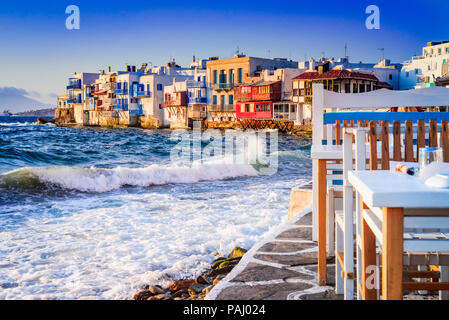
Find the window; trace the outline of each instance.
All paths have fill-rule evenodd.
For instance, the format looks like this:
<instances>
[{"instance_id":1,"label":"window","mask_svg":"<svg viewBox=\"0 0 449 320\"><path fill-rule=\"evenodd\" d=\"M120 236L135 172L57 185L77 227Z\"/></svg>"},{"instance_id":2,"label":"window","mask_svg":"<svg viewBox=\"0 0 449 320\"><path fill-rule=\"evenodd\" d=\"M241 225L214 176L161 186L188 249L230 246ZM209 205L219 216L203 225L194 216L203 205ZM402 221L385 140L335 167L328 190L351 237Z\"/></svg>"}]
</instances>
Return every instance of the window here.
<instances>
[{"instance_id":1,"label":"window","mask_svg":"<svg viewBox=\"0 0 449 320\"><path fill-rule=\"evenodd\" d=\"M299 96L299 89L293 89L293 96Z\"/></svg>"},{"instance_id":2,"label":"window","mask_svg":"<svg viewBox=\"0 0 449 320\"><path fill-rule=\"evenodd\" d=\"M223 94L221 97L221 105L225 105L225 97Z\"/></svg>"},{"instance_id":3,"label":"window","mask_svg":"<svg viewBox=\"0 0 449 320\"><path fill-rule=\"evenodd\" d=\"M221 84L225 84L226 82L226 75L225 70L221 70L220 73L219 83Z\"/></svg>"},{"instance_id":4,"label":"window","mask_svg":"<svg viewBox=\"0 0 449 320\"><path fill-rule=\"evenodd\" d=\"M213 70L213 83L216 84L217 84L218 81L217 76L217 70Z\"/></svg>"},{"instance_id":5,"label":"window","mask_svg":"<svg viewBox=\"0 0 449 320\"><path fill-rule=\"evenodd\" d=\"M357 84L353 84L353 93L358 93L358 85Z\"/></svg>"},{"instance_id":6,"label":"window","mask_svg":"<svg viewBox=\"0 0 449 320\"><path fill-rule=\"evenodd\" d=\"M157 89L158 91L162 91L163 89L163 85L161 84L157 84Z\"/></svg>"},{"instance_id":7,"label":"window","mask_svg":"<svg viewBox=\"0 0 449 320\"><path fill-rule=\"evenodd\" d=\"M270 112L270 104L267 104L267 108L266 111L269 112Z\"/></svg>"},{"instance_id":8,"label":"window","mask_svg":"<svg viewBox=\"0 0 449 320\"><path fill-rule=\"evenodd\" d=\"M449 54L449 47L447 47L446 50L446 54Z\"/></svg>"},{"instance_id":9,"label":"window","mask_svg":"<svg viewBox=\"0 0 449 320\"><path fill-rule=\"evenodd\" d=\"M345 86L345 93L350 93L351 89L350 91L350 83L346 83Z\"/></svg>"},{"instance_id":10,"label":"window","mask_svg":"<svg viewBox=\"0 0 449 320\"><path fill-rule=\"evenodd\" d=\"M441 55L442 54L442 50L440 47L438 50L438 55Z\"/></svg>"},{"instance_id":11,"label":"window","mask_svg":"<svg viewBox=\"0 0 449 320\"><path fill-rule=\"evenodd\" d=\"M365 85L364 84L360 84L359 87L359 91L360 93L364 93L365 91Z\"/></svg>"},{"instance_id":12,"label":"window","mask_svg":"<svg viewBox=\"0 0 449 320\"><path fill-rule=\"evenodd\" d=\"M371 90L371 85L370 84L366 84L366 92L370 92Z\"/></svg>"},{"instance_id":13,"label":"window","mask_svg":"<svg viewBox=\"0 0 449 320\"><path fill-rule=\"evenodd\" d=\"M218 104L217 100L217 96L215 95L213 95L213 104L216 104L214 105Z\"/></svg>"},{"instance_id":14,"label":"window","mask_svg":"<svg viewBox=\"0 0 449 320\"><path fill-rule=\"evenodd\" d=\"M229 105L233 105L233 95L229 95L228 100L229 101Z\"/></svg>"},{"instance_id":15,"label":"window","mask_svg":"<svg viewBox=\"0 0 449 320\"><path fill-rule=\"evenodd\" d=\"M229 71L229 83L232 84L234 83L234 71L235 70L231 69Z\"/></svg>"},{"instance_id":16,"label":"window","mask_svg":"<svg viewBox=\"0 0 449 320\"><path fill-rule=\"evenodd\" d=\"M238 83L242 83L243 79L243 70L244 69L240 68L238 70Z\"/></svg>"},{"instance_id":17,"label":"window","mask_svg":"<svg viewBox=\"0 0 449 320\"><path fill-rule=\"evenodd\" d=\"M389 80L392 80L393 79L393 75L391 74L389 74Z\"/></svg>"},{"instance_id":18,"label":"window","mask_svg":"<svg viewBox=\"0 0 449 320\"><path fill-rule=\"evenodd\" d=\"M249 112L250 106L249 104L245 104L245 112Z\"/></svg>"}]
</instances>

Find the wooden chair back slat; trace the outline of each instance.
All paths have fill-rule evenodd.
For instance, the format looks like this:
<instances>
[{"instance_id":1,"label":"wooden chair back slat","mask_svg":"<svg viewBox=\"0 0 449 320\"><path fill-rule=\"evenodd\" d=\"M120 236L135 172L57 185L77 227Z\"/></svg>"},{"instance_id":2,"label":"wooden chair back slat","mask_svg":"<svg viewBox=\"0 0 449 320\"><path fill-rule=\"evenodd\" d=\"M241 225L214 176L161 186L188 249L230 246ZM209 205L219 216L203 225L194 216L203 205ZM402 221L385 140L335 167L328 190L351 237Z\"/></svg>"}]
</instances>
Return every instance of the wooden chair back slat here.
<instances>
[{"instance_id":1,"label":"wooden chair back slat","mask_svg":"<svg viewBox=\"0 0 449 320\"><path fill-rule=\"evenodd\" d=\"M444 162L449 162L449 131L448 122L447 120L443 120L441 126L442 127L441 132L441 144L443 151L443 158Z\"/></svg>"},{"instance_id":2,"label":"wooden chair back slat","mask_svg":"<svg viewBox=\"0 0 449 320\"><path fill-rule=\"evenodd\" d=\"M430 120L429 127L429 147L436 147L438 146L437 141L437 124L436 120Z\"/></svg>"},{"instance_id":3,"label":"wooden chair back slat","mask_svg":"<svg viewBox=\"0 0 449 320\"><path fill-rule=\"evenodd\" d=\"M377 153L377 122L374 120L370 122L369 131L370 154L370 170L377 170L378 168L378 163L377 158L378 160Z\"/></svg>"},{"instance_id":4,"label":"wooden chair back slat","mask_svg":"<svg viewBox=\"0 0 449 320\"><path fill-rule=\"evenodd\" d=\"M401 148L401 124L399 120L395 120L393 124L393 160L396 161L402 161Z\"/></svg>"},{"instance_id":5,"label":"wooden chair back slat","mask_svg":"<svg viewBox=\"0 0 449 320\"><path fill-rule=\"evenodd\" d=\"M336 145L340 145L341 137L341 125L340 120L337 120L336 123L335 127L336 129Z\"/></svg>"},{"instance_id":6,"label":"wooden chair back slat","mask_svg":"<svg viewBox=\"0 0 449 320\"><path fill-rule=\"evenodd\" d=\"M381 134L382 140L382 157L381 164L382 170L389 170L390 168L389 162L390 160L389 138L389 125L388 121L383 121L382 126L382 130Z\"/></svg>"},{"instance_id":7,"label":"wooden chair back slat","mask_svg":"<svg viewBox=\"0 0 449 320\"><path fill-rule=\"evenodd\" d=\"M413 123L410 119L406 121L405 141L405 161L408 162L414 162L413 147Z\"/></svg>"},{"instance_id":8,"label":"wooden chair back slat","mask_svg":"<svg viewBox=\"0 0 449 320\"><path fill-rule=\"evenodd\" d=\"M426 143L425 138L425 121L423 120L418 120L418 124L417 141L417 148L416 159L419 159L419 149L425 147Z\"/></svg>"}]
</instances>

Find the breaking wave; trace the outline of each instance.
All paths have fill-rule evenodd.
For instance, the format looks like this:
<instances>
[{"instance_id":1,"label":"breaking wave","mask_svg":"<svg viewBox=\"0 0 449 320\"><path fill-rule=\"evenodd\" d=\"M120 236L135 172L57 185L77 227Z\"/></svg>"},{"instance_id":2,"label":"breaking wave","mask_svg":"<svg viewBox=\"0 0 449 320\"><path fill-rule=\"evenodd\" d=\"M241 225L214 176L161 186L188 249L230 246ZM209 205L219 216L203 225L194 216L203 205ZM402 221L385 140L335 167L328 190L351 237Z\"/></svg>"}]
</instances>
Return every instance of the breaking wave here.
<instances>
[{"instance_id":1,"label":"breaking wave","mask_svg":"<svg viewBox=\"0 0 449 320\"><path fill-rule=\"evenodd\" d=\"M185 184L206 181L222 180L248 176L257 176L258 172L254 167L248 164L234 164L222 162L223 163L194 163L190 166L164 166L155 164L141 168L118 167L111 169L98 168L94 167L86 168L65 166L45 167L27 167L14 170L0 175L0 187L9 187L27 189L33 189L43 185L57 186L66 189L75 190L83 192L90 192L101 193L119 189L125 186L133 186L146 187L154 185L161 185L173 183L181 183Z\"/></svg>"}]
</instances>

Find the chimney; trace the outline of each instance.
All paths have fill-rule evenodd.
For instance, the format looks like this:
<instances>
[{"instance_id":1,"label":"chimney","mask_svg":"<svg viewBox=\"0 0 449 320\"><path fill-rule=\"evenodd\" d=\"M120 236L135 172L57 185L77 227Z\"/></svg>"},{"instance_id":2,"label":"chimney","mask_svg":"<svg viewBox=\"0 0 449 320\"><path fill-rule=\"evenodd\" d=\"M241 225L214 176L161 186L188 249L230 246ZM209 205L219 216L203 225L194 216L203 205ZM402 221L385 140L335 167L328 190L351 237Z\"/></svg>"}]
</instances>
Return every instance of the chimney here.
<instances>
[{"instance_id":1,"label":"chimney","mask_svg":"<svg viewBox=\"0 0 449 320\"><path fill-rule=\"evenodd\" d=\"M315 61L312 57L309 61L309 71L314 71L315 69Z\"/></svg>"}]
</instances>

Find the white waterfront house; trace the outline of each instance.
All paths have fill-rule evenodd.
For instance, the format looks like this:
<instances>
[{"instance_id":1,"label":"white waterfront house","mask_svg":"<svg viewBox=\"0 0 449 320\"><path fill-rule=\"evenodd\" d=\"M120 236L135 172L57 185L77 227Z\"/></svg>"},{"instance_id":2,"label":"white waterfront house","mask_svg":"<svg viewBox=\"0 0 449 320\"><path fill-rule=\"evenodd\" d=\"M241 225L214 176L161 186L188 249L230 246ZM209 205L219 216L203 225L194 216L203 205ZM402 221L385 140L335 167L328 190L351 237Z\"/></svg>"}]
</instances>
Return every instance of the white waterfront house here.
<instances>
[{"instance_id":1,"label":"white waterfront house","mask_svg":"<svg viewBox=\"0 0 449 320\"><path fill-rule=\"evenodd\" d=\"M99 75L98 73L81 73L77 74L75 73L73 77L69 78L69 82L66 88L68 97L66 101L67 107L73 108L74 112L74 116L75 122L79 124L83 124L84 119L83 112L86 102L86 94L89 90L85 89L91 86L98 79Z\"/></svg>"},{"instance_id":2,"label":"white waterfront house","mask_svg":"<svg viewBox=\"0 0 449 320\"><path fill-rule=\"evenodd\" d=\"M405 62L400 74L400 89L403 90L426 87L430 87L434 86L437 79L444 76L448 69L449 63L449 41L442 41L440 42L429 42L426 47L423 47L421 56L415 56L410 60Z\"/></svg>"}]
</instances>

